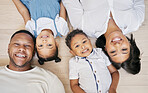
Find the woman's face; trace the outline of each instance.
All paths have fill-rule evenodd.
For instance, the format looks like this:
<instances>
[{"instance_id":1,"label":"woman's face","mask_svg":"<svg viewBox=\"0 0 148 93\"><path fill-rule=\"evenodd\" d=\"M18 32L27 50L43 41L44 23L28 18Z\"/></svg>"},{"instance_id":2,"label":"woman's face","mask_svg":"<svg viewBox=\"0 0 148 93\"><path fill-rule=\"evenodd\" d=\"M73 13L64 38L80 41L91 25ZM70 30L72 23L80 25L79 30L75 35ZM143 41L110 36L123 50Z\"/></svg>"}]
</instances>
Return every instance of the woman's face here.
<instances>
[{"instance_id":1,"label":"woman's face","mask_svg":"<svg viewBox=\"0 0 148 93\"><path fill-rule=\"evenodd\" d=\"M115 31L111 33L106 37L106 50L112 61L116 62L117 63L121 63L128 59L130 54L130 45L127 38L123 35L121 31Z\"/></svg>"},{"instance_id":2,"label":"woman's face","mask_svg":"<svg viewBox=\"0 0 148 93\"><path fill-rule=\"evenodd\" d=\"M44 30L46 31L43 31L37 36L36 41L36 46L39 56L43 58L47 58L53 55L56 50L56 45L54 37L51 33L51 32Z\"/></svg>"}]
</instances>

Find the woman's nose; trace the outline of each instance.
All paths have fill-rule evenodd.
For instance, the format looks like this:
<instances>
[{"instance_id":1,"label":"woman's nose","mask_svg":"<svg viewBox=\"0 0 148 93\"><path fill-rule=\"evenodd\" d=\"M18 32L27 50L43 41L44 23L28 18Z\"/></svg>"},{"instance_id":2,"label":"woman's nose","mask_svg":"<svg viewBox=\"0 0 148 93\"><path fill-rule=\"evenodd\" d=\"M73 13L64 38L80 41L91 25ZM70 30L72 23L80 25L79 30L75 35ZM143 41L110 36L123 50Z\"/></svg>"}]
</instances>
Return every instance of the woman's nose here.
<instances>
[{"instance_id":1,"label":"woman's nose","mask_svg":"<svg viewBox=\"0 0 148 93\"><path fill-rule=\"evenodd\" d=\"M122 44L122 40L118 40L117 41L113 41L111 42L115 45L120 44Z\"/></svg>"}]
</instances>

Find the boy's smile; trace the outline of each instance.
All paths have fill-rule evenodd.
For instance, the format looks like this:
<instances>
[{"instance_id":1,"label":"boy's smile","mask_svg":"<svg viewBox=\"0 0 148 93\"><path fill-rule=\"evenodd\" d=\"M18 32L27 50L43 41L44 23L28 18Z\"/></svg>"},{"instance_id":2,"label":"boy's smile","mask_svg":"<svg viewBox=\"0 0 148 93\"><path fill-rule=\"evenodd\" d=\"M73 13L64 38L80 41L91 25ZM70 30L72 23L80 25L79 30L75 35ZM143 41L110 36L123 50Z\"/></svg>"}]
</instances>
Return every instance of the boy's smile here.
<instances>
[{"instance_id":1,"label":"boy's smile","mask_svg":"<svg viewBox=\"0 0 148 93\"><path fill-rule=\"evenodd\" d=\"M81 34L79 34L75 35L72 39L71 44L71 49L73 49L69 51L74 55L82 57L86 57L89 56L92 50L92 46L90 41L86 36Z\"/></svg>"}]
</instances>

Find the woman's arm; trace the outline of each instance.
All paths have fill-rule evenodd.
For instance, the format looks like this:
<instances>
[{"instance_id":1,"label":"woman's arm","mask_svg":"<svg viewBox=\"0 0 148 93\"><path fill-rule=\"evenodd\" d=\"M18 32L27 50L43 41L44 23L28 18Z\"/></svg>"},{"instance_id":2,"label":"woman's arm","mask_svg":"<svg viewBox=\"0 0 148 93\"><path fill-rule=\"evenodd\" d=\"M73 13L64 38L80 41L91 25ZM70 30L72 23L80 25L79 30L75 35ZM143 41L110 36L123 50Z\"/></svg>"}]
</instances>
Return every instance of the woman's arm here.
<instances>
[{"instance_id":1,"label":"woman's arm","mask_svg":"<svg viewBox=\"0 0 148 93\"><path fill-rule=\"evenodd\" d=\"M78 83L78 79L73 79L75 80L70 80L70 85L73 92L74 93L85 93L83 89L80 88Z\"/></svg>"},{"instance_id":2,"label":"woman's arm","mask_svg":"<svg viewBox=\"0 0 148 93\"><path fill-rule=\"evenodd\" d=\"M61 0L60 7L60 17L64 18L66 21L67 15L66 17L67 13L66 15L66 10Z\"/></svg>"},{"instance_id":3,"label":"woman's arm","mask_svg":"<svg viewBox=\"0 0 148 93\"><path fill-rule=\"evenodd\" d=\"M133 0L134 5L133 3L133 9L135 13L135 15L136 15L139 22L142 23L144 21L145 15L145 9L144 0Z\"/></svg>"},{"instance_id":4,"label":"woman's arm","mask_svg":"<svg viewBox=\"0 0 148 93\"><path fill-rule=\"evenodd\" d=\"M112 65L109 65L108 68L111 74L112 78L112 82L110 86L109 93L116 93L117 86L119 81L119 73L116 68Z\"/></svg>"},{"instance_id":5,"label":"woman's arm","mask_svg":"<svg viewBox=\"0 0 148 93\"><path fill-rule=\"evenodd\" d=\"M25 24L26 24L28 20L31 20L31 18L28 10L20 0L12 0L14 3L17 9L22 16L24 20Z\"/></svg>"}]
</instances>

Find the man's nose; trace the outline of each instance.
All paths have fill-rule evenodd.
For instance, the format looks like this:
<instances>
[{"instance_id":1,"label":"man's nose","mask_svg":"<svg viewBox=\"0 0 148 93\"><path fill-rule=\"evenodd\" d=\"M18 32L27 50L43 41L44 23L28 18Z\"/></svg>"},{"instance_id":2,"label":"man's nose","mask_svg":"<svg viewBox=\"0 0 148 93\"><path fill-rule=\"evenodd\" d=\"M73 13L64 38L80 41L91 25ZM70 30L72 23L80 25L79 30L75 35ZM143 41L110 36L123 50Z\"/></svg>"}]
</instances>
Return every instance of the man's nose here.
<instances>
[{"instance_id":1,"label":"man's nose","mask_svg":"<svg viewBox=\"0 0 148 93\"><path fill-rule=\"evenodd\" d=\"M20 48L18 50L22 52L25 51L25 47L26 46L22 45L18 47Z\"/></svg>"}]
</instances>

